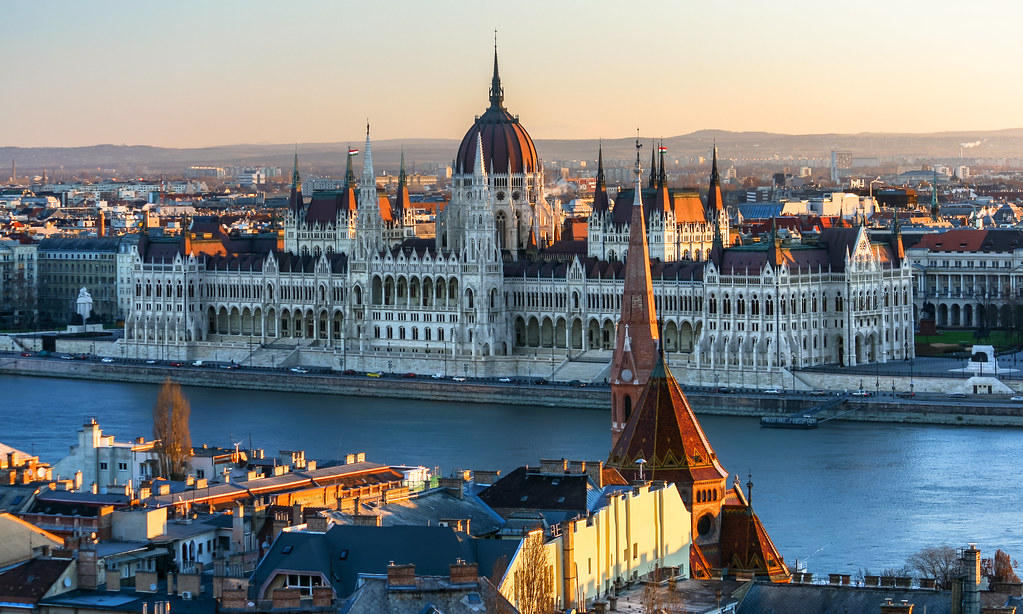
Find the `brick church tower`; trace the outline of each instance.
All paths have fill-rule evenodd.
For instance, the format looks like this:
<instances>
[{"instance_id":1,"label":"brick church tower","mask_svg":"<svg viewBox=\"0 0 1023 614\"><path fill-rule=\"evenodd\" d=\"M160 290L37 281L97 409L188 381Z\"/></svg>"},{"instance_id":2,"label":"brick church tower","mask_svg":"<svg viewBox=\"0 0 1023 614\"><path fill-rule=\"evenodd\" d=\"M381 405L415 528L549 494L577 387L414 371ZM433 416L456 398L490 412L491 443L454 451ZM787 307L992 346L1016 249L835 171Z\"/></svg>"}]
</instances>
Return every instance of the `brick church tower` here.
<instances>
[{"instance_id":1,"label":"brick church tower","mask_svg":"<svg viewBox=\"0 0 1023 614\"><path fill-rule=\"evenodd\" d=\"M641 192L641 165L639 159L639 150L641 146L637 140L637 154L635 168L635 193L631 214L629 245L625 263L625 278L621 317L618 325L615 349L610 371L612 399L612 448L616 443L647 382L656 362L658 350L658 333L647 243L646 227Z\"/></svg>"}]
</instances>

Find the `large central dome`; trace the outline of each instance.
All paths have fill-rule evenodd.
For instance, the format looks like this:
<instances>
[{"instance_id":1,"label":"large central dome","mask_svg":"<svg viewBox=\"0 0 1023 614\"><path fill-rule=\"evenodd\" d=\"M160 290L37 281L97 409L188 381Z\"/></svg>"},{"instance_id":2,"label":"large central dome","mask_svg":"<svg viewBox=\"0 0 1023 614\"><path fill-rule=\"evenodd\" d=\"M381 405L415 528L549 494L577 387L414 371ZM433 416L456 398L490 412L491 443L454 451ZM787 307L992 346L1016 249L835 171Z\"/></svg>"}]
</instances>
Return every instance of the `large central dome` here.
<instances>
[{"instance_id":1,"label":"large central dome","mask_svg":"<svg viewBox=\"0 0 1023 614\"><path fill-rule=\"evenodd\" d=\"M512 116L503 106L503 89L499 78L497 52L495 47L494 71L490 94L490 106L482 116L478 117L461 142L455 162L456 166L453 172L460 173L472 172L475 160L477 134L481 135L485 166L488 173L533 173L538 171L538 160L535 147L531 138L519 122L517 117Z\"/></svg>"}]
</instances>

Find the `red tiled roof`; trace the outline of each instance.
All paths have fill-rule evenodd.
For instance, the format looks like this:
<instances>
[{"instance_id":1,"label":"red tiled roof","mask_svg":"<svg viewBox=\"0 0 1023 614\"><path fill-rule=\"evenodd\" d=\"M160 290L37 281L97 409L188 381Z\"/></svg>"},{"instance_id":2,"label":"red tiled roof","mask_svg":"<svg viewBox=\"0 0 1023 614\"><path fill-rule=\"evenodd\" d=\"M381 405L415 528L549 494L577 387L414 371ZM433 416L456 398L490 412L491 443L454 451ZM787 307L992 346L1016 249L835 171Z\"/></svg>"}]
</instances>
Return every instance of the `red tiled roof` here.
<instances>
[{"instance_id":1,"label":"red tiled roof","mask_svg":"<svg viewBox=\"0 0 1023 614\"><path fill-rule=\"evenodd\" d=\"M637 459L645 459L644 474L646 479L667 481L678 485L689 486L698 481L727 478L728 474L721 466L689 403L674 377L664 364L663 356L659 355L647 385L608 460L607 466L615 468L626 478L638 477Z\"/></svg>"}]
</instances>

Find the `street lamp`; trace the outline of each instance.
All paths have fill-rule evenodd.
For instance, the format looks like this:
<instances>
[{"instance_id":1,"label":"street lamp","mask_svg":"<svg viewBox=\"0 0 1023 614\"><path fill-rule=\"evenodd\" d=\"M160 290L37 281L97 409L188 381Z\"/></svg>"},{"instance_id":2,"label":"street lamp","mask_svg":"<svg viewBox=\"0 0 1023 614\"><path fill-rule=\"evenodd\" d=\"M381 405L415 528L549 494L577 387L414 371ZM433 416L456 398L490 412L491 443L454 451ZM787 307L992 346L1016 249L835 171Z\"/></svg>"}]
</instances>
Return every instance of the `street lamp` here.
<instances>
[{"instance_id":1,"label":"street lamp","mask_svg":"<svg viewBox=\"0 0 1023 614\"><path fill-rule=\"evenodd\" d=\"M641 458L635 461L639 468L639 477L640 481L644 481L644 466L647 462L645 459Z\"/></svg>"}]
</instances>

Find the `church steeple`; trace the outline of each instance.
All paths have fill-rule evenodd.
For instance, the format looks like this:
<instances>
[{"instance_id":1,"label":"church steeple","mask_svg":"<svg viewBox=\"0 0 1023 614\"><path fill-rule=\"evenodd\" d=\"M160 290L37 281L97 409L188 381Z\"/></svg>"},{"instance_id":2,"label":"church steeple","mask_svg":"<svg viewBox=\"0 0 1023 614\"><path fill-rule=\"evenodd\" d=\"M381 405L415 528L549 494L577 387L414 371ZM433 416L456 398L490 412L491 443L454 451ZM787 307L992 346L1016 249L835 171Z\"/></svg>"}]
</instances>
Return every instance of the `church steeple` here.
<instances>
[{"instance_id":1,"label":"church steeple","mask_svg":"<svg viewBox=\"0 0 1023 614\"><path fill-rule=\"evenodd\" d=\"M653 369L658 356L658 336L648 250L646 227L642 199L640 151L641 145L638 140L635 169L635 190L631 213L629 246L626 254L624 286L621 315L617 330L615 350L610 371L612 394L612 442L617 441Z\"/></svg>"}]
</instances>

